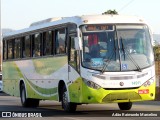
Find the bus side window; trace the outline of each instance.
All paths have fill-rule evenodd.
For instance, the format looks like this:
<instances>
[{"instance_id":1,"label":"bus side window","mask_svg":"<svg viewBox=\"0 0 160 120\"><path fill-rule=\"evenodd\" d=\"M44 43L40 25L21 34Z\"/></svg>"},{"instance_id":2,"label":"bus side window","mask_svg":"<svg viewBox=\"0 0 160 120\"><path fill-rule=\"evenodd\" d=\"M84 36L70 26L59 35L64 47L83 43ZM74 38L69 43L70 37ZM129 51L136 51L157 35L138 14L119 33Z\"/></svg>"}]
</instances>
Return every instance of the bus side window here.
<instances>
[{"instance_id":1,"label":"bus side window","mask_svg":"<svg viewBox=\"0 0 160 120\"><path fill-rule=\"evenodd\" d=\"M14 45L14 40L8 40L7 43L7 53L8 51L7 58L9 59L13 59L14 55L13 53Z\"/></svg>"},{"instance_id":2,"label":"bus side window","mask_svg":"<svg viewBox=\"0 0 160 120\"><path fill-rule=\"evenodd\" d=\"M41 41L41 34L39 33L32 36L32 56L35 57L41 56L41 44L42 46Z\"/></svg>"},{"instance_id":3,"label":"bus side window","mask_svg":"<svg viewBox=\"0 0 160 120\"><path fill-rule=\"evenodd\" d=\"M53 54L53 46L54 32L52 31L46 31L48 32L44 32L42 36L43 36L42 42L43 44L43 55L46 56L44 55L49 55Z\"/></svg>"},{"instance_id":4,"label":"bus side window","mask_svg":"<svg viewBox=\"0 0 160 120\"><path fill-rule=\"evenodd\" d=\"M23 57L31 57L31 43L30 36L26 36L25 39L25 44L24 49L25 51L23 55L25 56Z\"/></svg>"},{"instance_id":5,"label":"bus side window","mask_svg":"<svg viewBox=\"0 0 160 120\"><path fill-rule=\"evenodd\" d=\"M62 54L66 53L66 29L62 28L64 29L60 29L56 31L56 54Z\"/></svg>"},{"instance_id":6,"label":"bus side window","mask_svg":"<svg viewBox=\"0 0 160 120\"><path fill-rule=\"evenodd\" d=\"M6 50L7 44L6 46L6 41L3 41L3 60L6 60L7 58L7 54Z\"/></svg>"},{"instance_id":7,"label":"bus side window","mask_svg":"<svg viewBox=\"0 0 160 120\"><path fill-rule=\"evenodd\" d=\"M74 43L74 38L75 37L71 36L69 38L69 64L75 68L77 71L77 51L75 50Z\"/></svg>"},{"instance_id":8,"label":"bus side window","mask_svg":"<svg viewBox=\"0 0 160 120\"><path fill-rule=\"evenodd\" d=\"M25 37L22 37L21 40L21 48L22 46L21 53L21 57L24 58L25 58Z\"/></svg>"},{"instance_id":9,"label":"bus side window","mask_svg":"<svg viewBox=\"0 0 160 120\"><path fill-rule=\"evenodd\" d=\"M15 39L14 52L14 57L16 58L20 58L21 46L20 42L20 38L16 39Z\"/></svg>"}]
</instances>

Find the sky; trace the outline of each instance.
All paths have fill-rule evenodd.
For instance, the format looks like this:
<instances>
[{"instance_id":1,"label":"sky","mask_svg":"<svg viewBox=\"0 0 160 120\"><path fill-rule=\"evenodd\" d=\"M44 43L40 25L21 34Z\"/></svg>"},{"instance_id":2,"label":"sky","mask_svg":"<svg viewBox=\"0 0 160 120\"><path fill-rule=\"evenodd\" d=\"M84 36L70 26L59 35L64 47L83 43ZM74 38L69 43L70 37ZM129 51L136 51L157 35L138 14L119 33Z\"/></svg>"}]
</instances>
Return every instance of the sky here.
<instances>
[{"instance_id":1,"label":"sky","mask_svg":"<svg viewBox=\"0 0 160 120\"><path fill-rule=\"evenodd\" d=\"M126 15L134 15L139 16L145 19L151 27L154 34L160 34L160 0L1 0L1 28L8 28L12 29L17 30L29 27L31 23L49 18L56 17L68 17L80 15L101 14L109 9L118 11L119 14Z\"/></svg>"}]
</instances>

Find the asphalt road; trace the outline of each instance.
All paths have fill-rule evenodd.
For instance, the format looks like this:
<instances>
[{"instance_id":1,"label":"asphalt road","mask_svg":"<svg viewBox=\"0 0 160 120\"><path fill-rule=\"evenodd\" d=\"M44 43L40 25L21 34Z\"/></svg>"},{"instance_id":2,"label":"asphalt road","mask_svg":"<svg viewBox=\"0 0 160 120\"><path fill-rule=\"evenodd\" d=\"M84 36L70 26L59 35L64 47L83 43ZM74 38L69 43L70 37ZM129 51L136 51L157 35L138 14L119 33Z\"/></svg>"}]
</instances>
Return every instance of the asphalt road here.
<instances>
[{"instance_id":1,"label":"asphalt road","mask_svg":"<svg viewBox=\"0 0 160 120\"><path fill-rule=\"evenodd\" d=\"M23 108L21 105L20 98L9 96L3 93L0 93L0 117L2 117L3 113L3 117L8 116L7 120L8 119L12 117L16 117L17 118L11 118L17 120L18 119L32 119L33 116L38 116L37 120L41 119L44 120L51 120L49 119L56 120L95 120L102 119L106 120L106 117L110 119L127 120L131 120L136 119L136 120L140 119L149 120L154 119L152 120L160 119L160 101L150 101L144 102L134 103L131 110L129 111L120 111L117 104L116 103L108 104L95 104L83 105L79 105L76 112L74 113L68 113L64 112L59 102L51 101L42 101L40 102L40 106L37 108ZM0 119L4 119L6 120L6 118L2 118L0 118ZM31 118L26 118L26 117L30 117ZM159 118L157 117L155 116L159 116ZM8 117L10 115L11 117ZM36 118L33 119L36 120Z\"/></svg>"}]
</instances>

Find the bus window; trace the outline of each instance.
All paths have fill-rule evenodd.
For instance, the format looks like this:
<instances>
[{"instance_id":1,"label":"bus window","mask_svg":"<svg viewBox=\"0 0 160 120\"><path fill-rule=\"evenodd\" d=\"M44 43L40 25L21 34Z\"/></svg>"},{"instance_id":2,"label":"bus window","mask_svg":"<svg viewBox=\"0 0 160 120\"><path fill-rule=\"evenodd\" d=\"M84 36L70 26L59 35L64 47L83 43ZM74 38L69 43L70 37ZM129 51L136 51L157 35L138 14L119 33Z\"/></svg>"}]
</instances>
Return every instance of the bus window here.
<instances>
[{"instance_id":1,"label":"bus window","mask_svg":"<svg viewBox=\"0 0 160 120\"><path fill-rule=\"evenodd\" d=\"M20 44L20 37L19 39L15 39L14 52L14 57L16 58L20 58L20 49L21 51Z\"/></svg>"},{"instance_id":2,"label":"bus window","mask_svg":"<svg viewBox=\"0 0 160 120\"><path fill-rule=\"evenodd\" d=\"M69 45L68 54L69 52L68 56L69 60L68 58L69 61L69 63L74 69L75 67L75 69L78 73L80 71L79 66L79 58L80 60L79 55L75 49L75 45L74 38L78 35L74 34L70 34L69 39Z\"/></svg>"},{"instance_id":3,"label":"bus window","mask_svg":"<svg viewBox=\"0 0 160 120\"><path fill-rule=\"evenodd\" d=\"M7 42L8 46L7 50L8 52L8 59L13 59L13 40L10 40Z\"/></svg>"},{"instance_id":4,"label":"bus window","mask_svg":"<svg viewBox=\"0 0 160 120\"><path fill-rule=\"evenodd\" d=\"M21 53L21 57L24 58L25 56L25 37L22 37L21 40L21 48L22 46L21 50L22 49Z\"/></svg>"},{"instance_id":5,"label":"bus window","mask_svg":"<svg viewBox=\"0 0 160 120\"><path fill-rule=\"evenodd\" d=\"M62 54L66 53L66 30L65 29L61 29L57 31L56 32L56 54Z\"/></svg>"},{"instance_id":6,"label":"bus window","mask_svg":"<svg viewBox=\"0 0 160 120\"><path fill-rule=\"evenodd\" d=\"M52 33L54 32L50 31L46 31L48 32L44 32L43 35L43 55L51 55L53 52L52 53L53 49L52 51L53 45L53 39L54 35Z\"/></svg>"},{"instance_id":7,"label":"bus window","mask_svg":"<svg viewBox=\"0 0 160 120\"><path fill-rule=\"evenodd\" d=\"M25 56L23 57L31 57L31 47L30 43L31 45L30 36L26 36L25 39L25 51L23 55Z\"/></svg>"},{"instance_id":8,"label":"bus window","mask_svg":"<svg viewBox=\"0 0 160 120\"><path fill-rule=\"evenodd\" d=\"M6 43L7 42L3 41L3 60L6 60L7 56L6 47Z\"/></svg>"},{"instance_id":9,"label":"bus window","mask_svg":"<svg viewBox=\"0 0 160 120\"><path fill-rule=\"evenodd\" d=\"M41 55L41 34L39 33L32 36L32 51L33 57L37 57Z\"/></svg>"},{"instance_id":10,"label":"bus window","mask_svg":"<svg viewBox=\"0 0 160 120\"><path fill-rule=\"evenodd\" d=\"M76 51L74 45L74 38L72 35L69 40L70 40L69 53L69 60L70 66L71 64L74 68L78 68L77 67L76 63L77 65L76 58Z\"/></svg>"}]
</instances>

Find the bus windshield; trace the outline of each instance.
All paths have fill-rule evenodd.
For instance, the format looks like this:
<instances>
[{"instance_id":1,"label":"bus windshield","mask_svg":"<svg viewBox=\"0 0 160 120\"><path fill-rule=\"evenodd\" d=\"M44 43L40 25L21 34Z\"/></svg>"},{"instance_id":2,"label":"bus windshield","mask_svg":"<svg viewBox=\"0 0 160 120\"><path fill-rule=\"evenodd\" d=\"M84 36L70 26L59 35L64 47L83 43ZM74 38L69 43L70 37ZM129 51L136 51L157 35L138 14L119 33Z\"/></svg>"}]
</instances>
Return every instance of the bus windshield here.
<instances>
[{"instance_id":1,"label":"bus windshield","mask_svg":"<svg viewBox=\"0 0 160 120\"><path fill-rule=\"evenodd\" d=\"M92 69L106 71L130 71L134 70L136 71L148 67L152 65L154 61L153 52L152 48L150 35L148 27L145 25L122 24L114 25L108 24L110 25L85 25L81 26L82 33L83 37L83 48L82 61L82 65L87 68Z\"/></svg>"}]
</instances>

